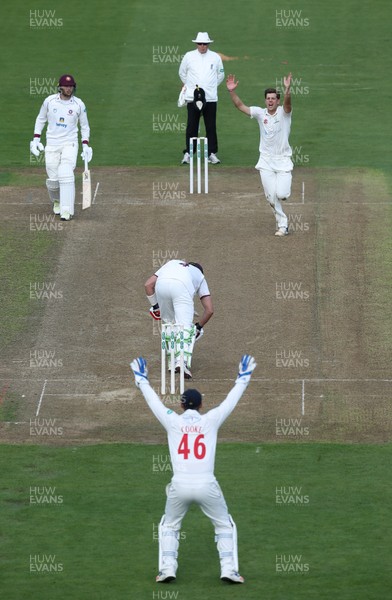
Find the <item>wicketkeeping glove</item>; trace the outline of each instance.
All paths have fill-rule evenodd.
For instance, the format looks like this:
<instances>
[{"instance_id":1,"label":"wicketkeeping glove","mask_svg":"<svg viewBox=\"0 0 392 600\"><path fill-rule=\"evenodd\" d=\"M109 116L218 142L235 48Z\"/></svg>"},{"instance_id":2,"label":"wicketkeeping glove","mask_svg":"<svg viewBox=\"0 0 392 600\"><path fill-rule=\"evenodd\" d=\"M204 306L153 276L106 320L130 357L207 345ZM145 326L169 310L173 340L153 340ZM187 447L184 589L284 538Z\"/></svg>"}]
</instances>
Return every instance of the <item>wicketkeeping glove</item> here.
<instances>
[{"instance_id":1,"label":"wicketkeeping glove","mask_svg":"<svg viewBox=\"0 0 392 600\"><path fill-rule=\"evenodd\" d=\"M159 305L157 302L155 305L150 307L149 312L153 319L160 321L161 319L161 315Z\"/></svg>"},{"instance_id":2,"label":"wicketkeeping glove","mask_svg":"<svg viewBox=\"0 0 392 600\"><path fill-rule=\"evenodd\" d=\"M140 384L145 383L149 383L148 378L148 373L147 364L146 360L142 357L137 357L139 358L133 360L130 364L130 366L134 374L135 378L135 383L137 387L140 387Z\"/></svg>"},{"instance_id":3,"label":"wicketkeeping glove","mask_svg":"<svg viewBox=\"0 0 392 600\"><path fill-rule=\"evenodd\" d=\"M40 140L40 137L34 137L32 141L30 143L30 151L34 156L38 157L40 154L40 152L44 150L44 147Z\"/></svg>"},{"instance_id":4,"label":"wicketkeeping glove","mask_svg":"<svg viewBox=\"0 0 392 600\"><path fill-rule=\"evenodd\" d=\"M90 162L92 158L93 154L93 152L92 148L87 145L89 144L84 143L83 145L83 149L81 155L83 161L86 160L88 161L86 162Z\"/></svg>"},{"instance_id":5,"label":"wicketkeeping glove","mask_svg":"<svg viewBox=\"0 0 392 600\"><path fill-rule=\"evenodd\" d=\"M243 355L239 364L239 370L237 378L236 383L240 382L246 384L248 384L251 378L252 373L256 366L255 358L251 356L246 354Z\"/></svg>"}]
</instances>

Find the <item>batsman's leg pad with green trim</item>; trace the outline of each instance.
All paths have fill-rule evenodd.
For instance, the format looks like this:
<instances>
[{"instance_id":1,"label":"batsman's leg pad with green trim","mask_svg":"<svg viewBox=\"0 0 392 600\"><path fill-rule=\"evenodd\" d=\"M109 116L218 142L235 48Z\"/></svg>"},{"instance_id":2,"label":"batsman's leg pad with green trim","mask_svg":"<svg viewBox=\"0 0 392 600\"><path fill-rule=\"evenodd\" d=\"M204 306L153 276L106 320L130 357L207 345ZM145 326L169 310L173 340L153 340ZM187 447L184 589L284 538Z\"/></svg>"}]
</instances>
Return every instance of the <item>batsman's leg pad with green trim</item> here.
<instances>
[{"instance_id":1,"label":"batsman's leg pad with green trim","mask_svg":"<svg viewBox=\"0 0 392 600\"><path fill-rule=\"evenodd\" d=\"M192 355L196 338L196 326L192 324L192 327L184 329L184 347L185 361L186 365L190 368L191 367Z\"/></svg>"}]
</instances>

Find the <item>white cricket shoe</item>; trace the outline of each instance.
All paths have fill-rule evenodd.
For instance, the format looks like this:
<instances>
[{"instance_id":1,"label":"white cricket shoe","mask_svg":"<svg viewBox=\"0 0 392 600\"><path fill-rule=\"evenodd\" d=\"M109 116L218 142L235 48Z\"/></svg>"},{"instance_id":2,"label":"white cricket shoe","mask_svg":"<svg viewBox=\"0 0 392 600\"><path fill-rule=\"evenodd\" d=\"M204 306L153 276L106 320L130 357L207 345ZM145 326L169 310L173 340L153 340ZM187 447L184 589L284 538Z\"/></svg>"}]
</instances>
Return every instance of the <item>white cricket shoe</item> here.
<instances>
[{"instance_id":1,"label":"white cricket shoe","mask_svg":"<svg viewBox=\"0 0 392 600\"><path fill-rule=\"evenodd\" d=\"M167 583L176 579L176 575L172 572L164 572L160 571L156 577L156 582L159 583Z\"/></svg>"},{"instance_id":2,"label":"white cricket shoe","mask_svg":"<svg viewBox=\"0 0 392 600\"><path fill-rule=\"evenodd\" d=\"M220 164L221 161L219 159L214 153L211 153L208 158L208 163L215 164Z\"/></svg>"},{"instance_id":3,"label":"white cricket shoe","mask_svg":"<svg viewBox=\"0 0 392 600\"><path fill-rule=\"evenodd\" d=\"M283 228L279 228L275 233L275 236L282 237L288 235L288 228L286 227L281 227Z\"/></svg>"},{"instance_id":4,"label":"white cricket shoe","mask_svg":"<svg viewBox=\"0 0 392 600\"><path fill-rule=\"evenodd\" d=\"M185 363L184 368L184 379L192 379L192 374L189 368ZM180 367L178 364L175 368L175 372L178 373L180 373Z\"/></svg>"},{"instance_id":5,"label":"white cricket shoe","mask_svg":"<svg viewBox=\"0 0 392 600\"><path fill-rule=\"evenodd\" d=\"M192 374L188 366L185 363L184 368L184 379L192 379Z\"/></svg>"},{"instance_id":6,"label":"white cricket shoe","mask_svg":"<svg viewBox=\"0 0 392 600\"><path fill-rule=\"evenodd\" d=\"M221 576L221 580L224 581L231 583L237 583L241 584L245 582L244 578L237 572L236 571L232 571L224 575L223 573Z\"/></svg>"},{"instance_id":7,"label":"white cricket shoe","mask_svg":"<svg viewBox=\"0 0 392 600\"><path fill-rule=\"evenodd\" d=\"M64 211L61 215L61 220L67 221L71 220L72 216L68 211Z\"/></svg>"},{"instance_id":8,"label":"white cricket shoe","mask_svg":"<svg viewBox=\"0 0 392 600\"><path fill-rule=\"evenodd\" d=\"M59 215L60 213L60 202L58 201L53 201L53 212L55 215Z\"/></svg>"},{"instance_id":9,"label":"white cricket shoe","mask_svg":"<svg viewBox=\"0 0 392 600\"><path fill-rule=\"evenodd\" d=\"M190 154L187 152L185 152L183 158L181 162L181 164L190 164Z\"/></svg>"}]
</instances>

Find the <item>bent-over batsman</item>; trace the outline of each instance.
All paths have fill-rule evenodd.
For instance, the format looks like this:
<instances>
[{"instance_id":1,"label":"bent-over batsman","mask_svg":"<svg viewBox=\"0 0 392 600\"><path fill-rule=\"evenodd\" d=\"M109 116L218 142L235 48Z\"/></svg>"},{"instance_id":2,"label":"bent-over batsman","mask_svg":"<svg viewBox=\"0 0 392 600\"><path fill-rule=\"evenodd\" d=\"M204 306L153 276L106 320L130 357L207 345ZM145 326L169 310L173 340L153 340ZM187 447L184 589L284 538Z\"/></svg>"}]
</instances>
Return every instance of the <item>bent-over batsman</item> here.
<instances>
[{"instance_id":1,"label":"bent-over batsman","mask_svg":"<svg viewBox=\"0 0 392 600\"><path fill-rule=\"evenodd\" d=\"M184 372L186 380L192 378L191 368L192 355L195 342L203 335L204 327L213 315L213 306L211 296L202 266L198 263L181 260L170 260L157 270L145 283L145 292L151 305L150 312L152 317L165 323L175 323L184 327L184 347L185 359ZM193 297L198 294L203 308L203 313L198 322L193 325L194 305ZM176 352L175 370L179 372L180 366L179 352ZM175 343L178 347L178 339Z\"/></svg>"},{"instance_id":2,"label":"bent-over batsman","mask_svg":"<svg viewBox=\"0 0 392 600\"><path fill-rule=\"evenodd\" d=\"M236 525L228 510L222 491L214 475L214 467L218 430L237 405L249 383L256 364L252 356L244 355L240 361L238 375L234 386L221 405L201 415L202 399L200 392L194 389L187 389L181 397L182 415L178 414L164 405L149 383L146 360L140 356L131 363L136 382L151 410L166 430L173 472L172 480L166 487L167 497L165 511L159 526L159 572L156 578L156 582L168 582L175 579L178 565L177 561L180 532L182 521L192 503L198 504L203 512L211 521L214 527L220 562L221 579L231 583L243 583L244 579L239 573Z\"/></svg>"}]
</instances>

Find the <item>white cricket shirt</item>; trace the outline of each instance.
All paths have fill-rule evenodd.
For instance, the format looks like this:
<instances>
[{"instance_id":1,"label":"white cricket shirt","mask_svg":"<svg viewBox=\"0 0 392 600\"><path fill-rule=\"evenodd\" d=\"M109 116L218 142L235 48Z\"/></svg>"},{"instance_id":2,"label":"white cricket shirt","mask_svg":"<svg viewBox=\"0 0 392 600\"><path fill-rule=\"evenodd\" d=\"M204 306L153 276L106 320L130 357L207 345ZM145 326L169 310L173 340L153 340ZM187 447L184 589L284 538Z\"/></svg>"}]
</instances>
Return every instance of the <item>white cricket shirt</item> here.
<instances>
[{"instance_id":1,"label":"white cricket shirt","mask_svg":"<svg viewBox=\"0 0 392 600\"><path fill-rule=\"evenodd\" d=\"M223 402L217 407L202 415L196 410L187 410L180 415L164 405L148 382L140 383L140 389L151 410L166 430L173 471L172 482L210 482L215 481L214 469L217 438L219 428L234 409L248 385L241 382L236 383Z\"/></svg>"},{"instance_id":2,"label":"white cricket shirt","mask_svg":"<svg viewBox=\"0 0 392 600\"><path fill-rule=\"evenodd\" d=\"M82 140L89 141L90 131L85 104L78 98L73 96L68 100L62 100L59 93L49 96L45 99L35 122L34 133L41 135L43 128L47 122L46 140L46 144L52 146L58 146L67 143L78 143L78 122L80 122L81 134Z\"/></svg>"},{"instance_id":3,"label":"white cricket shirt","mask_svg":"<svg viewBox=\"0 0 392 600\"><path fill-rule=\"evenodd\" d=\"M259 147L260 157L255 169L264 169L278 171L290 171L294 168L291 158L292 154L292 150L289 144L289 137L291 126L291 116L292 112L286 113L282 106L278 106L275 115L269 115L267 108L252 106L250 108L250 117L256 119L259 125L260 133L260 142Z\"/></svg>"},{"instance_id":4,"label":"white cricket shirt","mask_svg":"<svg viewBox=\"0 0 392 600\"><path fill-rule=\"evenodd\" d=\"M194 91L197 85L205 91L206 99L207 102L218 102L217 86L224 80L224 70L222 60L219 54L208 49L206 53L202 54L196 49L186 53L183 58L179 70L179 75L181 80L186 86L185 101L193 101L194 97Z\"/></svg>"},{"instance_id":5,"label":"white cricket shirt","mask_svg":"<svg viewBox=\"0 0 392 600\"><path fill-rule=\"evenodd\" d=\"M193 266L182 260L171 260L158 269L154 274L161 280L175 280L180 281L184 284L192 299L197 292L199 298L211 295L207 283L203 274L198 268Z\"/></svg>"}]
</instances>

